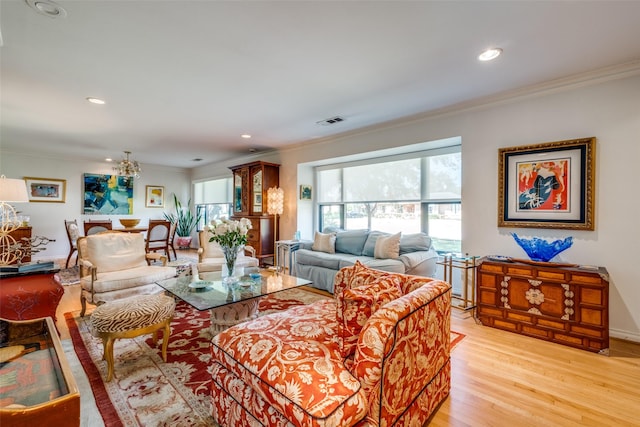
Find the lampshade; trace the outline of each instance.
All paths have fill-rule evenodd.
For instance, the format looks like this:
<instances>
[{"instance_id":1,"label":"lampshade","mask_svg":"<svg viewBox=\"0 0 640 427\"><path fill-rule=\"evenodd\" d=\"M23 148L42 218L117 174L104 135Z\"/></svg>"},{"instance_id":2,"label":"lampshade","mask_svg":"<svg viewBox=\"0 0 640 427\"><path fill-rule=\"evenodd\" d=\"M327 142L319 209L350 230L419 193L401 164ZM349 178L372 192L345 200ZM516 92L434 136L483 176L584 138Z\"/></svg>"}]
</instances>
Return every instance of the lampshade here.
<instances>
[{"instance_id":1,"label":"lampshade","mask_svg":"<svg viewBox=\"0 0 640 427\"><path fill-rule=\"evenodd\" d=\"M12 179L6 178L3 174L0 177L0 202L16 203L29 202L26 184L24 180L20 179Z\"/></svg>"},{"instance_id":2,"label":"lampshade","mask_svg":"<svg viewBox=\"0 0 640 427\"><path fill-rule=\"evenodd\" d=\"M283 188L273 187L268 189L267 194L267 210L268 214L273 215L282 215L284 208L284 193Z\"/></svg>"}]
</instances>

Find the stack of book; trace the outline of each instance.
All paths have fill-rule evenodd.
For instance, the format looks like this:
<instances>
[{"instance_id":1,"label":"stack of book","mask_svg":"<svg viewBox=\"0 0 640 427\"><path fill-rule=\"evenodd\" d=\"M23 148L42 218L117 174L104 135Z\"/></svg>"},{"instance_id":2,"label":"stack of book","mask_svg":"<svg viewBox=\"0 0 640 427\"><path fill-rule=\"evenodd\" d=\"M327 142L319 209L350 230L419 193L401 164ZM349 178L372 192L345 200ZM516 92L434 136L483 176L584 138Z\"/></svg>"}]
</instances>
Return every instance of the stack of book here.
<instances>
[{"instance_id":1,"label":"stack of book","mask_svg":"<svg viewBox=\"0 0 640 427\"><path fill-rule=\"evenodd\" d=\"M0 265L0 272L7 273L11 272L15 273L28 272L43 270L49 270L54 268L54 261L47 261L45 262L33 262L21 264L11 265Z\"/></svg>"}]
</instances>

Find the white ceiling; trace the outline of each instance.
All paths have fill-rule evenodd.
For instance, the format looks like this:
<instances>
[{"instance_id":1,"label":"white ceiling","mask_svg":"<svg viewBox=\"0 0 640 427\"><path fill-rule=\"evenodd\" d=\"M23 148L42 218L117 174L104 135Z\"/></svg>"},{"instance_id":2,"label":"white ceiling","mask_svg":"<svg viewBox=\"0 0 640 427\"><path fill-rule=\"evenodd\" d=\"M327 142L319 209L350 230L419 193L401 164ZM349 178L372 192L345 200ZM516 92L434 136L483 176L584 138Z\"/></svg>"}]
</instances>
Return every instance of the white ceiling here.
<instances>
[{"instance_id":1,"label":"white ceiling","mask_svg":"<svg viewBox=\"0 0 640 427\"><path fill-rule=\"evenodd\" d=\"M123 150L132 150L134 159L149 164L190 167L247 154L249 149L269 150L333 135L580 73L640 59L640 1L243 1L57 0L68 16L56 19L40 15L23 0L0 1L0 28L3 44L0 49L1 129L0 149L55 154L71 152L88 159L121 158ZM497 45L505 53L494 62L482 63L475 58L483 49ZM320 126L315 122L338 115L346 121L330 126ZM97 107L84 100L89 96L104 98L108 104ZM245 132L254 136L249 141L239 137Z\"/></svg>"}]
</instances>

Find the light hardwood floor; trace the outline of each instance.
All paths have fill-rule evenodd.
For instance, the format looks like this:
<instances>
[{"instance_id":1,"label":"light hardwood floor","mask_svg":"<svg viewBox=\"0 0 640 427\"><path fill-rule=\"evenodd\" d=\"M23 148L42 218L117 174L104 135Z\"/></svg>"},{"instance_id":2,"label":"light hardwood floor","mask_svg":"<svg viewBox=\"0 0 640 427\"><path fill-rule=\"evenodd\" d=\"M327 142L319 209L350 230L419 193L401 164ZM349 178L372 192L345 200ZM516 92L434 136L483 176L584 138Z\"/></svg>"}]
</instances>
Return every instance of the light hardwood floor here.
<instances>
[{"instance_id":1,"label":"light hardwood floor","mask_svg":"<svg viewBox=\"0 0 640 427\"><path fill-rule=\"evenodd\" d=\"M612 339L610 356L605 356L499 330L477 324L471 313L453 309L451 328L467 336L452 350L452 385L450 395L431 419L430 426L640 426L640 345ZM69 338L64 319L64 312L80 310L79 285L66 286L65 294L58 309L58 326L63 339Z\"/></svg>"},{"instance_id":2,"label":"light hardwood floor","mask_svg":"<svg viewBox=\"0 0 640 427\"><path fill-rule=\"evenodd\" d=\"M477 324L470 313L463 313L454 309L452 315L452 329L467 335L452 351L452 385L450 397L445 401L431 421L432 426L640 426L640 345L612 339L609 357L499 330Z\"/></svg>"}]
</instances>

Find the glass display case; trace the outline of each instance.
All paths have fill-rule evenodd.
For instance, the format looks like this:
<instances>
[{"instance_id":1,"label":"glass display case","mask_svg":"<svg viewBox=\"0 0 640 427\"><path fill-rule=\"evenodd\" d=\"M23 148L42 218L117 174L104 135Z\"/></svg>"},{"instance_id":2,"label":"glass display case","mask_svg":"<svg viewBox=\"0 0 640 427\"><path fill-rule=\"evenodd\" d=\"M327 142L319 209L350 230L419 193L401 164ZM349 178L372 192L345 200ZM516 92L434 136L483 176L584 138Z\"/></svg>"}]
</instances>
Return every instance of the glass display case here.
<instances>
[{"instance_id":1,"label":"glass display case","mask_svg":"<svg viewBox=\"0 0 640 427\"><path fill-rule=\"evenodd\" d=\"M277 239L273 215L268 215L267 198L267 192L270 187L279 187L279 165L261 161L257 161L230 167L233 174L233 212L232 219L248 218L252 224L252 228L248 234L248 244L256 250L256 257L260 259L263 265L265 258L274 257L274 244Z\"/></svg>"}]
</instances>

